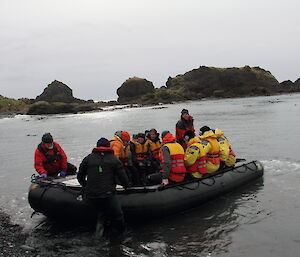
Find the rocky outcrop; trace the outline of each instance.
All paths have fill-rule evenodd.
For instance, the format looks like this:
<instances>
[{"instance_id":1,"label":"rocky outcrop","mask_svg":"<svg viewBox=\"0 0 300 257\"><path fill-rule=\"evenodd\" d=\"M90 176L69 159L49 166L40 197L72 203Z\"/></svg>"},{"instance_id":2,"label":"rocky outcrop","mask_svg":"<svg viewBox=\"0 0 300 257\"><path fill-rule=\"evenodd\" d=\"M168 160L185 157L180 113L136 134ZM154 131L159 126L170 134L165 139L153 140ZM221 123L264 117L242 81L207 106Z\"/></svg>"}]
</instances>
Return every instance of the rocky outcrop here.
<instances>
[{"instance_id":1,"label":"rocky outcrop","mask_svg":"<svg viewBox=\"0 0 300 257\"><path fill-rule=\"evenodd\" d=\"M41 101L45 101L50 103L54 102L71 103L83 103L86 101L79 99L73 97L72 89L60 81L55 80L45 88L42 94L36 97L36 102Z\"/></svg>"},{"instance_id":2,"label":"rocky outcrop","mask_svg":"<svg viewBox=\"0 0 300 257\"><path fill-rule=\"evenodd\" d=\"M168 89L177 87L181 87L195 95L199 98L208 97L236 97L241 96L264 95L270 94L278 92L279 83L271 73L259 67L252 67L247 66L240 68L218 68L201 66L197 69L188 72L182 75L178 75L174 78L169 77L166 85Z\"/></svg>"},{"instance_id":3,"label":"rocky outcrop","mask_svg":"<svg viewBox=\"0 0 300 257\"><path fill-rule=\"evenodd\" d=\"M300 92L300 78L298 79L294 82L290 81L292 80L287 80L280 83L280 92Z\"/></svg>"},{"instance_id":4,"label":"rocky outcrop","mask_svg":"<svg viewBox=\"0 0 300 257\"><path fill-rule=\"evenodd\" d=\"M145 79L135 77L127 79L117 90L118 100L119 103L127 103L131 102L131 101L139 98L144 95L149 94L153 94L154 92L154 88L153 83Z\"/></svg>"},{"instance_id":5,"label":"rocky outcrop","mask_svg":"<svg viewBox=\"0 0 300 257\"><path fill-rule=\"evenodd\" d=\"M166 86L159 88L153 89L151 82L147 81L147 87L139 87L140 84L145 83L140 79L136 78L130 79L123 83L117 92L119 96L119 100L123 103L144 103L148 104L167 103L177 101L193 100L212 97L216 98L239 97L265 95L280 93L281 87L278 81L270 72L258 67L252 67L246 66L239 68L220 68L201 66L201 67L177 76L173 78L169 77L166 83Z\"/></svg>"},{"instance_id":6,"label":"rocky outcrop","mask_svg":"<svg viewBox=\"0 0 300 257\"><path fill-rule=\"evenodd\" d=\"M88 103L84 104L74 103L65 103L59 102L51 103L44 101L39 101L29 106L29 108L27 114L30 115L52 114L73 113L84 112L96 110L102 109L95 104L93 103L88 104Z\"/></svg>"}]
</instances>

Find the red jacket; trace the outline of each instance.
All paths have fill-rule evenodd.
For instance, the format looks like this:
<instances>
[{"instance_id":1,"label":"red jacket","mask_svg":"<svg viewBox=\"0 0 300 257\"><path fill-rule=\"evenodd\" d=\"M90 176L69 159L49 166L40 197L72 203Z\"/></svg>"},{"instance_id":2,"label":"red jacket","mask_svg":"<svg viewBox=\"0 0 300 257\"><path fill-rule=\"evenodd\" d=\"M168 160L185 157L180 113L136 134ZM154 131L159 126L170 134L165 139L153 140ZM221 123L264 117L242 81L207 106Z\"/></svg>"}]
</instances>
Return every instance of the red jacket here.
<instances>
[{"instance_id":1,"label":"red jacket","mask_svg":"<svg viewBox=\"0 0 300 257\"><path fill-rule=\"evenodd\" d=\"M194 132L195 132L194 126L193 123L193 117L191 116L190 115L188 120L186 120L182 118L177 122L176 127L176 138L178 143L182 145L185 150L187 147L187 145L183 137L186 131L191 130Z\"/></svg>"},{"instance_id":2,"label":"red jacket","mask_svg":"<svg viewBox=\"0 0 300 257\"><path fill-rule=\"evenodd\" d=\"M67 157L64 151L61 147L57 142L53 142L54 146L54 148L52 149L46 149L43 143L41 143L35 151L34 160L34 167L39 174L55 175L53 174L58 173L61 171L66 171L67 169ZM48 153L50 157L54 157L55 153L54 152L55 146L57 150L57 154L58 158L50 163L46 156L43 152L38 149L41 147Z\"/></svg>"}]
</instances>

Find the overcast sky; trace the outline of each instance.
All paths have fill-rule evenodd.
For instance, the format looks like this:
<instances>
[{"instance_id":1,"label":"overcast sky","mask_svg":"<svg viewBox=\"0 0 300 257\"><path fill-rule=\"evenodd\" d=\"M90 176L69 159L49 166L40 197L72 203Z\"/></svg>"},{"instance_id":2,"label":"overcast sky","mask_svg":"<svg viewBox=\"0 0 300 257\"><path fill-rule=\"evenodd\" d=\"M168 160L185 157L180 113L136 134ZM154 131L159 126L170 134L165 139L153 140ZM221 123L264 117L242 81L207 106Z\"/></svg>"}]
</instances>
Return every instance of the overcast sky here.
<instances>
[{"instance_id":1,"label":"overcast sky","mask_svg":"<svg viewBox=\"0 0 300 257\"><path fill-rule=\"evenodd\" d=\"M270 71L281 82L288 79L294 81L300 77L300 35L299 0L171 0L35 0L0 0L0 95L16 98L24 97L33 98L42 93L43 89L55 79L63 82L73 89L73 96L84 99L108 100L117 98L116 89L129 77L137 76L152 81L155 87L163 86L169 76L173 77L203 65L207 66L224 67L259 66Z\"/></svg>"}]
</instances>

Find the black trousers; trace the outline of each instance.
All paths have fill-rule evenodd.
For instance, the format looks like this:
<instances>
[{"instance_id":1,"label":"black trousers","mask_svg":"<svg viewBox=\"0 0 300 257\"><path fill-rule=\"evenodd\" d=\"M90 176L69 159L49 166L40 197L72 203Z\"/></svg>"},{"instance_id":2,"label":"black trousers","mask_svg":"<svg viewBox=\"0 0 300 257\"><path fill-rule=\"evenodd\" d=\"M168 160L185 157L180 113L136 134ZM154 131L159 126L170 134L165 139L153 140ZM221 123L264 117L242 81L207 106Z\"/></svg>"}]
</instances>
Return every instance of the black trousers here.
<instances>
[{"instance_id":1,"label":"black trousers","mask_svg":"<svg viewBox=\"0 0 300 257\"><path fill-rule=\"evenodd\" d=\"M125 229L125 224L124 217L120 202L119 201L116 195L113 195L106 198L89 198L90 203L92 204L97 211L97 222L98 224L102 224L104 228L104 232L107 237L116 237L123 233Z\"/></svg>"},{"instance_id":2,"label":"black trousers","mask_svg":"<svg viewBox=\"0 0 300 257\"><path fill-rule=\"evenodd\" d=\"M77 174L77 167L74 165L68 162L67 163L67 168L66 173L67 177L69 175L73 175ZM48 176L53 177L59 176L58 175L60 171L59 172L55 172L50 174L48 174Z\"/></svg>"}]
</instances>

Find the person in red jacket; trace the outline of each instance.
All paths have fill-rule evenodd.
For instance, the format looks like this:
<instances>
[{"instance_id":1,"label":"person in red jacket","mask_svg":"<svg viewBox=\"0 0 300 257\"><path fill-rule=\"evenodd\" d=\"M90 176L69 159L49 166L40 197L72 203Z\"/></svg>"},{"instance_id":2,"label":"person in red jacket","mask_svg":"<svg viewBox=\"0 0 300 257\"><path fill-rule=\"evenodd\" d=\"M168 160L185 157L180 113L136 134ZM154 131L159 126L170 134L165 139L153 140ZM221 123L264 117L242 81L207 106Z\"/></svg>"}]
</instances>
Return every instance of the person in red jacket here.
<instances>
[{"instance_id":1,"label":"person in red jacket","mask_svg":"<svg viewBox=\"0 0 300 257\"><path fill-rule=\"evenodd\" d=\"M67 157L64 151L58 143L53 141L53 136L49 133L45 133L42 137L42 142L40 143L35 151L34 160L34 167L41 177L45 178L49 176L53 177L58 175L64 177L67 175L71 175L76 174L76 170L77 168L73 165L67 162Z\"/></svg>"},{"instance_id":2,"label":"person in red jacket","mask_svg":"<svg viewBox=\"0 0 300 257\"><path fill-rule=\"evenodd\" d=\"M196 132L195 131L193 123L193 117L189 115L189 111L187 109L183 109L181 112L181 117L179 121L177 122L176 127L176 138L178 143L181 144L184 149L188 148L187 147L187 145L184 139L184 135L186 131L191 130L194 132Z\"/></svg>"}]
</instances>

